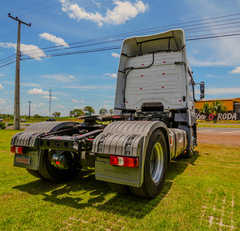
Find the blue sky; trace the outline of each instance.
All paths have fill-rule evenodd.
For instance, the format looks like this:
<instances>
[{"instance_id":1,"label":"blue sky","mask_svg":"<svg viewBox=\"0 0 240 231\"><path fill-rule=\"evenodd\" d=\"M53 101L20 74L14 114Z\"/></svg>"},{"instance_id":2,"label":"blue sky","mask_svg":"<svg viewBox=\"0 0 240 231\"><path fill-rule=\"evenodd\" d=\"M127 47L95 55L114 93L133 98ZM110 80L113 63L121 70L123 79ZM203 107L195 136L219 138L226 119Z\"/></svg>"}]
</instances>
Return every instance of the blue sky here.
<instances>
[{"instance_id":1,"label":"blue sky","mask_svg":"<svg viewBox=\"0 0 240 231\"><path fill-rule=\"evenodd\" d=\"M97 114L102 107L109 109L114 107L115 90L120 50L118 49L54 57L54 54L60 54L68 52L87 51L98 48L120 47L123 39L135 35L143 35L161 32L170 29L183 28L188 39L203 35L238 34L240 14L229 17L222 17L227 15L238 14L240 7L240 1L206 0L174 0L170 1L156 0L110 0L28 0L22 1L10 0L1 2L0 15L0 113L9 113L13 115L15 70L15 64L4 66L14 60L17 37L17 22L6 15L9 13L27 23L32 23L31 27L21 25L21 45L22 57L20 73L21 91L21 115L28 115L28 100L32 101L31 108L31 115L38 114L46 116L49 114L49 90L52 89L52 103L51 112L60 111L62 116L66 116L72 110L86 106L92 106ZM188 58L193 71L195 82L205 81L206 89L205 99L226 98L240 97L240 35L232 37L191 41L186 42ZM183 24L197 20L203 20L190 24ZM92 43L106 42L93 46ZM84 47L72 48L80 45L85 45ZM199 99L198 90L195 98ZM146 31L151 28L156 30ZM221 18L210 20L215 17ZM138 30L143 30L137 34ZM107 36L109 38L100 39ZM52 51L57 48L57 52Z\"/></svg>"}]
</instances>

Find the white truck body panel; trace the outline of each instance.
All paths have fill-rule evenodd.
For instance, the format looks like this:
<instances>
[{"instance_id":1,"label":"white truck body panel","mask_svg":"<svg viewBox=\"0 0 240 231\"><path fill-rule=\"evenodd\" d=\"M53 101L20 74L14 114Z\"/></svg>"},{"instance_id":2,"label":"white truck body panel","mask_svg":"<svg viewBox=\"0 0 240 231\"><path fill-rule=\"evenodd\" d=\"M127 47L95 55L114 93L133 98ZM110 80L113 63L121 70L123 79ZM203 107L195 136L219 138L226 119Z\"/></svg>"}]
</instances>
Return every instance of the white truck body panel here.
<instances>
[{"instance_id":1,"label":"white truck body panel","mask_svg":"<svg viewBox=\"0 0 240 231\"><path fill-rule=\"evenodd\" d=\"M183 65L177 65L173 63L178 62L182 62L182 52L174 52L164 53L154 53L154 62L152 66L148 68L144 69L134 69L130 71L127 77L126 84L125 97L126 101L125 108L128 109L140 109L143 103L154 102L161 102L166 110L169 109L186 107L186 92L185 69ZM137 67L148 66L152 63L153 59L153 54L145 54L145 55L129 58L127 65L127 67ZM183 96L185 96L185 101L183 100Z\"/></svg>"},{"instance_id":2,"label":"white truck body panel","mask_svg":"<svg viewBox=\"0 0 240 231\"><path fill-rule=\"evenodd\" d=\"M144 99L140 100L141 101L135 99L142 94L143 91L134 91L134 93L129 94L135 84L136 88L146 84L148 89L145 89L144 97L149 94L151 87L154 93L147 97L148 102L152 102L153 95L157 94L158 98L160 96L160 92L163 92L162 98L166 107L181 108L186 106L182 99L179 103L179 97L186 96L186 103L188 101L188 94L185 87L185 95L182 89L187 80L186 73L187 68L181 67L177 68L177 66L173 68L175 62L184 62L188 67L191 73L187 60L185 45L185 38L184 31L180 29L176 29L154 35L128 38L122 43L121 55L119 65L117 82L115 100L115 109L131 109L135 110L140 107ZM175 81L176 93L173 88L171 89L166 84L171 81L170 78ZM165 100L173 92L178 94L174 99ZM143 69L134 69L129 72L131 80L128 80L129 77L127 73L129 67L139 68ZM152 53L154 53L155 59L153 64L149 70L148 66L152 64ZM167 78L160 77L160 74L165 73L169 69L168 76L163 76ZM162 81L164 81L166 86L166 91L162 91ZM136 76L140 74L143 79L136 80ZM126 98L127 96L130 102L126 107ZM145 72L143 68L147 68ZM143 74L148 75L144 77ZM172 65L171 67L167 65Z\"/></svg>"}]
</instances>

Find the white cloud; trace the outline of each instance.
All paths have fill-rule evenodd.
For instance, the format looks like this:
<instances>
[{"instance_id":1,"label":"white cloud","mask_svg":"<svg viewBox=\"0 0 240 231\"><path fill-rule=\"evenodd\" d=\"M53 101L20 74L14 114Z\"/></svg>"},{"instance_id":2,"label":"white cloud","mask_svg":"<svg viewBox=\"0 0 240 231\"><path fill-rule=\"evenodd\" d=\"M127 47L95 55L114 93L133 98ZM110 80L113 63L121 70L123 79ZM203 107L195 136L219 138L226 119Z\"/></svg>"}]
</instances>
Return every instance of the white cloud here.
<instances>
[{"instance_id":1,"label":"white cloud","mask_svg":"<svg viewBox=\"0 0 240 231\"><path fill-rule=\"evenodd\" d=\"M54 43L58 46L70 47L69 46L62 38L57 37L52 34L50 34L45 32L41 34L39 34L40 37L45 39Z\"/></svg>"},{"instance_id":2,"label":"white cloud","mask_svg":"<svg viewBox=\"0 0 240 231\"><path fill-rule=\"evenodd\" d=\"M110 101L102 100L104 101L102 102L112 102Z\"/></svg>"},{"instance_id":3,"label":"white cloud","mask_svg":"<svg viewBox=\"0 0 240 231\"><path fill-rule=\"evenodd\" d=\"M117 74L113 73L112 74L108 73L104 74L103 75L103 76L107 75L111 77L116 78L117 76Z\"/></svg>"},{"instance_id":4,"label":"white cloud","mask_svg":"<svg viewBox=\"0 0 240 231\"><path fill-rule=\"evenodd\" d=\"M75 103L84 102L86 101L83 100L79 101L75 99L70 100Z\"/></svg>"},{"instance_id":5,"label":"white cloud","mask_svg":"<svg viewBox=\"0 0 240 231\"><path fill-rule=\"evenodd\" d=\"M104 105L104 107L110 107L108 105Z\"/></svg>"},{"instance_id":6,"label":"white cloud","mask_svg":"<svg viewBox=\"0 0 240 231\"><path fill-rule=\"evenodd\" d=\"M240 66L235 68L234 69L234 70L228 72L234 74L238 73L239 75L240 71Z\"/></svg>"},{"instance_id":7,"label":"white cloud","mask_svg":"<svg viewBox=\"0 0 240 231\"><path fill-rule=\"evenodd\" d=\"M21 52L24 56L24 54L28 55L32 58L37 60L41 60L41 57L47 57L41 49L34 45L30 45L22 44L20 45L21 51ZM15 51L17 45L13 43L4 43L0 42L0 47L9 48L15 48Z\"/></svg>"},{"instance_id":8,"label":"white cloud","mask_svg":"<svg viewBox=\"0 0 240 231\"><path fill-rule=\"evenodd\" d=\"M240 91L240 87L236 88L212 88L206 89L206 94L210 95L221 94L239 94Z\"/></svg>"},{"instance_id":9,"label":"white cloud","mask_svg":"<svg viewBox=\"0 0 240 231\"><path fill-rule=\"evenodd\" d=\"M108 86L104 85L104 86L95 85L83 86L85 85L80 86L74 85L70 85L68 86L63 86L63 88L70 88L74 89L87 90L111 90L111 89L115 90L116 87L114 86Z\"/></svg>"},{"instance_id":10,"label":"white cloud","mask_svg":"<svg viewBox=\"0 0 240 231\"><path fill-rule=\"evenodd\" d=\"M217 78L219 77L214 75L208 74L207 73L206 77L211 78Z\"/></svg>"},{"instance_id":11,"label":"white cloud","mask_svg":"<svg viewBox=\"0 0 240 231\"><path fill-rule=\"evenodd\" d=\"M3 92L4 94L8 94L8 92Z\"/></svg>"},{"instance_id":12,"label":"white cloud","mask_svg":"<svg viewBox=\"0 0 240 231\"><path fill-rule=\"evenodd\" d=\"M45 105L44 103L40 103L40 104L36 106L41 107Z\"/></svg>"},{"instance_id":13,"label":"white cloud","mask_svg":"<svg viewBox=\"0 0 240 231\"><path fill-rule=\"evenodd\" d=\"M73 3L67 0L59 0L62 4L62 11L67 12L70 18L77 19L77 21L82 20L80 19L89 20L95 22L101 27L104 24L102 23L118 25L123 24L128 20L132 18L134 18L140 13L144 13L148 8L148 4L144 4L141 0L136 0L135 4L128 1L113 0L113 4L117 5L115 7L112 11L107 8L106 17L102 16L99 12L94 13L88 12L86 12L84 8L80 7L77 3Z\"/></svg>"},{"instance_id":14,"label":"white cloud","mask_svg":"<svg viewBox=\"0 0 240 231\"><path fill-rule=\"evenodd\" d=\"M198 66L207 66L211 67L218 66L238 66L240 62L239 49L240 51L240 45L238 36L225 39L227 38L220 38L207 40L198 41L197 43L193 42L187 42L188 58L191 65ZM199 1L193 0L185 0L184 2L187 4L191 12L194 12L194 16L203 19L207 19L206 15L211 17L216 17L220 15L224 15L231 14L229 10L221 4L216 1L211 1L203 0ZM209 27L206 31L207 34L218 35L219 31L217 30L218 26L217 25L213 27ZM226 25L225 30L226 34L231 33L226 31L228 27ZM186 29L185 31L189 30L191 32L194 30L190 29ZM198 47L198 50L196 54L196 47ZM194 31L195 34L199 31ZM205 20L206 23L210 21Z\"/></svg>"},{"instance_id":15,"label":"white cloud","mask_svg":"<svg viewBox=\"0 0 240 231\"><path fill-rule=\"evenodd\" d=\"M93 1L93 3L97 5L97 7L100 7L101 3L94 2L96 1L94 0Z\"/></svg>"},{"instance_id":16,"label":"white cloud","mask_svg":"<svg viewBox=\"0 0 240 231\"><path fill-rule=\"evenodd\" d=\"M8 84L15 84L15 82L5 81L4 81L1 83Z\"/></svg>"},{"instance_id":17,"label":"white cloud","mask_svg":"<svg viewBox=\"0 0 240 231\"><path fill-rule=\"evenodd\" d=\"M44 75L43 78L50 79L59 80L57 81L63 82L67 82L71 80L73 76L69 77L71 76L67 76L60 74L56 75L56 74L52 75Z\"/></svg>"},{"instance_id":18,"label":"white cloud","mask_svg":"<svg viewBox=\"0 0 240 231\"><path fill-rule=\"evenodd\" d=\"M0 100L0 104L5 104L5 100L1 99Z\"/></svg>"},{"instance_id":19,"label":"white cloud","mask_svg":"<svg viewBox=\"0 0 240 231\"><path fill-rule=\"evenodd\" d=\"M0 83L0 89L3 89L3 87Z\"/></svg>"},{"instance_id":20,"label":"white cloud","mask_svg":"<svg viewBox=\"0 0 240 231\"><path fill-rule=\"evenodd\" d=\"M44 98L49 99L49 96L47 95L45 96L41 96L41 98ZM58 99L56 100L60 99L54 96L52 96L51 99Z\"/></svg>"},{"instance_id":21,"label":"white cloud","mask_svg":"<svg viewBox=\"0 0 240 231\"><path fill-rule=\"evenodd\" d=\"M5 77L3 76L7 76L0 73L0 76Z\"/></svg>"},{"instance_id":22,"label":"white cloud","mask_svg":"<svg viewBox=\"0 0 240 231\"><path fill-rule=\"evenodd\" d=\"M77 103L79 103L79 101L74 99L72 99L72 102Z\"/></svg>"},{"instance_id":23,"label":"white cloud","mask_svg":"<svg viewBox=\"0 0 240 231\"><path fill-rule=\"evenodd\" d=\"M82 109L82 110L86 107L84 106L80 106L82 107L77 106L73 108L76 109Z\"/></svg>"},{"instance_id":24,"label":"white cloud","mask_svg":"<svg viewBox=\"0 0 240 231\"><path fill-rule=\"evenodd\" d=\"M117 53L113 52L110 54L115 58L119 58L121 56Z\"/></svg>"},{"instance_id":25,"label":"white cloud","mask_svg":"<svg viewBox=\"0 0 240 231\"><path fill-rule=\"evenodd\" d=\"M21 86L28 87L41 87L41 85L37 83L27 82L29 83L21 83L20 82Z\"/></svg>"},{"instance_id":26,"label":"white cloud","mask_svg":"<svg viewBox=\"0 0 240 231\"><path fill-rule=\"evenodd\" d=\"M55 106L59 108L64 108L64 106L63 106L59 104L60 105Z\"/></svg>"},{"instance_id":27,"label":"white cloud","mask_svg":"<svg viewBox=\"0 0 240 231\"><path fill-rule=\"evenodd\" d=\"M46 91L45 92L41 89L34 88L30 90L29 89L28 94L43 95L48 95L49 93L50 92Z\"/></svg>"},{"instance_id":28,"label":"white cloud","mask_svg":"<svg viewBox=\"0 0 240 231\"><path fill-rule=\"evenodd\" d=\"M72 78L76 78L74 76L70 75L68 75L68 77L74 79Z\"/></svg>"}]
</instances>

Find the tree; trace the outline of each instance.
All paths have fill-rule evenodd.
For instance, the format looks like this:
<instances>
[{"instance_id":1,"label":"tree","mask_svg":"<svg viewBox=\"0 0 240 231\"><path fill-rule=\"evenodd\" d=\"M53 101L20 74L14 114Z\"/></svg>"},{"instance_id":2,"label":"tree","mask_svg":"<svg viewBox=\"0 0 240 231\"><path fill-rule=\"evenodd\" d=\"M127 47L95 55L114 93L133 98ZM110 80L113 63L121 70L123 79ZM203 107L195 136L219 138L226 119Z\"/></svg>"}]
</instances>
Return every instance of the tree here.
<instances>
[{"instance_id":1,"label":"tree","mask_svg":"<svg viewBox=\"0 0 240 231\"><path fill-rule=\"evenodd\" d=\"M213 101L211 108L212 106L212 112L216 115L219 113L226 113L228 111L227 108L228 107L225 107L223 103L219 100L218 100L214 102Z\"/></svg>"},{"instance_id":2,"label":"tree","mask_svg":"<svg viewBox=\"0 0 240 231\"><path fill-rule=\"evenodd\" d=\"M205 102L202 109L201 107L199 110L200 113L205 114L206 114L207 117L205 118L208 118L208 115L212 113L212 109L211 105L207 102Z\"/></svg>"},{"instance_id":3,"label":"tree","mask_svg":"<svg viewBox=\"0 0 240 231\"><path fill-rule=\"evenodd\" d=\"M95 113L95 110L90 106L85 106L84 109L84 111L88 111L86 112L93 114Z\"/></svg>"},{"instance_id":4,"label":"tree","mask_svg":"<svg viewBox=\"0 0 240 231\"><path fill-rule=\"evenodd\" d=\"M75 117L78 117L84 115L84 113L82 109L75 109L72 111L70 111L70 116L73 117L71 116Z\"/></svg>"},{"instance_id":5,"label":"tree","mask_svg":"<svg viewBox=\"0 0 240 231\"><path fill-rule=\"evenodd\" d=\"M112 115L114 113L114 109L111 108L109 111L110 114Z\"/></svg>"},{"instance_id":6,"label":"tree","mask_svg":"<svg viewBox=\"0 0 240 231\"><path fill-rule=\"evenodd\" d=\"M56 112L56 111L51 114L56 118L56 117L60 117L61 113L60 112Z\"/></svg>"},{"instance_id":7,"label":"tree","mask_svg":"<svg viewBox=\"0 0 240 231\"><path fill-rule=\"evenodd\" d=\"M106 113L108 112L107 109L103 108L102 108L99 110L99 114L102 115L108 114Z\"/></svg>"},{"instance_id":8,"label":"tree","mask_svg":"<svg viewBox=\"0 0 240 231\"><path fill-rule=\"evenodd\" d=\"M69 115L71 116L69 117L73 117L74 115L74 111L70 111Z\"/></svg>"},{"instance_id":9,"label":"tree","mask_svg":"<svg viewBox=\"0 0 240 231\"><path fill-rule=\"evenodd\" d=\"M38 114L34 114L34 116L32 117L37 118L44 118Z\"/></svg>"}]
</instances>

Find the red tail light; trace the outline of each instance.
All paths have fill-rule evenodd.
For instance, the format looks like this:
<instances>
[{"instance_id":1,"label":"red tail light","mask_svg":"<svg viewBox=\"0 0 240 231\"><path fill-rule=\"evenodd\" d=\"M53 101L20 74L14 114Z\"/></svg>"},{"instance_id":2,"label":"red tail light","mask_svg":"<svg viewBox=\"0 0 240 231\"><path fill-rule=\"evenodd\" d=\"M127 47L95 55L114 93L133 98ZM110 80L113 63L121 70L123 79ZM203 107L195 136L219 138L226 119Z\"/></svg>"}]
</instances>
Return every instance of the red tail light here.
<instances>
[{"instance_id":1,"label":"red tail light","mask_svg":"<svg viewBox=\"0 0 240 231\"><path fill-rule=\"evenodd\" d=\"M16 146L12 146L11 148L11 152L19 154L24 154L24 147Z\"/></svg>"},{"instance_id":2,"label":"red tail light","mask_svg":"<svg viewBox=\"0 0 240 231\"><path fill-rule=\"evenodd\" d=\"M110 164L116 166L130 167L135 168L139 166L139 158L135 157L134 158L132 157L115 156L113 156L112 154L110 157Z\"/></svg>"},{"instance_id":3,"label":"red tail light","mask_svg":"<svg viewBox=\"0 0 240 231\"><path fill-rule=\"evenodd\" d=\"M120 116L112 116L113 120L114 119L122 118Z\"/></svg>"}]
</instances>

